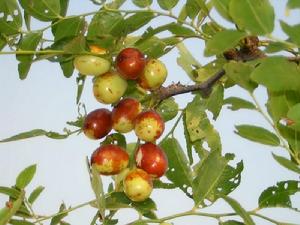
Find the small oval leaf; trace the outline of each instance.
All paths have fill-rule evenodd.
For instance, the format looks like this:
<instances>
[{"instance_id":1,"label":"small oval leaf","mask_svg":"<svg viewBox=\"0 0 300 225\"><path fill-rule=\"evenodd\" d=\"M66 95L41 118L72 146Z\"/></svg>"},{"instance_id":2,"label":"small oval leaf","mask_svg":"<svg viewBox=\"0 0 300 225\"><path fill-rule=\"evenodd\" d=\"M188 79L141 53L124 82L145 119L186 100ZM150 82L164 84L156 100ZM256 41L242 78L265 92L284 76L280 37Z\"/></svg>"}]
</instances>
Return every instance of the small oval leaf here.
<instances>
[{"instance_id":1,"label":"small oval leaf","mask_svg":"<svg viewBox=\"0 0 300 225\"><path fill-rule=\"evenodd\" d=\"M20 189L23 189L30 183L34 176L36 171L36 164L35 164L26 168L17 176L16 181L16 187Z\"/></svg>"}]
</instances>

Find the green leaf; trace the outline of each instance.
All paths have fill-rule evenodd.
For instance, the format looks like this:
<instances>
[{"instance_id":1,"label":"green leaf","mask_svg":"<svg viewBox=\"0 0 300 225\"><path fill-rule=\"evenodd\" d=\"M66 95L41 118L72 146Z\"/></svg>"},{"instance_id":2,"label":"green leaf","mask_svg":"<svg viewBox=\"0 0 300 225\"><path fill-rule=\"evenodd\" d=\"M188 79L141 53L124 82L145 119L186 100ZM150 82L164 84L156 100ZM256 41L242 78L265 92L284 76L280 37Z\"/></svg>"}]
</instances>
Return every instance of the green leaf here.
<instances>
[{"instance_id":1,"label":"green leaf","mask_svg":"<svg viewBox=\"0 0 300 225\"><path fill-rule=\"evenodd\" d=\"M235 199L231 198L228 196L221 196L233 209L244 221L245 224L248 225L255 225L255 224L251 217L242 207Z\"/></svg>"},{"instance_id":2,"label":"green leaf","mask_svg":"<svg viewBox=\"0 0 300 225\"><path fill-rule=\"evenodd\" d=\"M70 135L64 134L59 134L55 132L47 131L40 129L35 129L33 130L21 133L5 139L0 140L0 143L8 142L17 141L30 138L41 136L45 136L49 138L56 139L63 139L68 137Z\"/></svg>"},{"instance_id":3,"label":"green leaf","mask_svg":"<svg viewBox=\"0 0 300 225\"><path fill-rule=\"evenodd\" d=\"M288 8L293 9L300 8L300 2L297 0L288 0L287 6Z\"/></svg>"},{"instance_id":4,"label":"green leaf","mask_svg":"<svg viewBox=\"0 0 300 225\"><path fill-rule=\"evenodd\" d=\"M158 189L174 189L178 187L174 184L172 183L165 183L160 180L156 179L154 180L153 181L153 188Z\"/></svg>"},{"instance_id":5,"label":"green leaf","mask_svg":"<svg viewBox=\"0 0 300 225\"><path fill-rule=\"evenodd\" d=\"M105 205L107 209L114 210L122 208L130 208L130 206L131 200L126 196L124 192L113 192L112 194L108 196L105 200Z\"/></svg>"},{"instance_id":6,"label":"green leaf","mask_svg":"<svg viewBox=\"0 0 300 225\"><path fill-rule=\"evenodd\" d=\"M52 32L54 36L54 41L56 42L62 39L66 38L75 37L81 33L84 27L85 23L85 22L84 18L76 17L72 17L74 18L69 18L61 20L53 25L52 28Z\"/></svg>"},{"instance_id":7,"label":"green leaf","mask_svg":"<svg viewBox=\"0 0 300 225\"><path fill-rule=\"evenodd\" d=\"M66 207L64 203L62 203L59 208L58 214L59 213L61 214L54 216L51 220L50 225L55 225L60 224L62 219L68 215L68 213L67 212L61 213L66 210Z\"/></svg>"},{"instance_id":8,"label":"green leaf","mask_svg":"<svg viewBox=\"0 0 300 225\"><path fill-rule=\"evenodd\" d=\"M186 114L184 111L182 121L183 121L184 135L185 139L186 147L187 154L190 165L192 165L194 161L193 156L193 148L192 150L193 145L192 140L191 142L187 127L186 120Z\"/></svg>"},{"instance_id":9,"label":"green leaf","mask_svg":"<svg viewBox=\"0 0 300 225\"><path fill-rule=\"evenodd\" d=\"M103 219L104 217L105 219L105 207L106 209L105 200L105 196L103 188L103 185L101 177L98 173L96 168L95 165L92 165L91 170L91 182L92 188L95 194L97 203L97 207Z\"/></svg>"},{"instance_id":10,"label":"green leaf","mask_svg":"<svg viewBox=\"0 0 300 225\"><path fill-rule=\"evenodd\" d=\"M269 44L264 51L267 53L273 53L282 51L290 48L290 45L287 44L282 42L273 42L269 43Z\"/></svg>"},{"instance_id":11,"label":"green leaf","mask_svg":"<svg viewBox=\"0 0 300 225\"><path fill-rule=\"evenodd\" d=\"M63 50L66 52L74 54L79 54L83 52L85 52L86 48L86 40L84 36L82 35L80 35L74 38L66 44L63 46Z\"/></svg>"},{"instance_id":12,"label":"green leaf","mask_svg":"<svg viewBox=\"0 0 300 225\"><path fill-rule=\"evenodd\" d=\"M213 0L212 2L214 6L220 15L224 17L226 19L230 21L232 21L232 20L229 13L229 5L231 0Z\"/></svg>"},{"instance_id":13,"label":"green leaf","mask_svg":"<svg viewBox=\"0 0 300 225\"><path fill-rule=\"evenodd\" d=\"M15 199L17 199L20 194L20 191L14 188L0 186L0 193L7 195Z\"/></svg>"},{"instance_id":14,"label":"green leaf","mask_svg":"<svg viewBox=\"0 0 300 225\"><path fill-rule=\"evenodd\" d=\"M19 2L25 11L37 19L43 21L52 21L56 19L60 18L60 9L61 11L60 4L60 0L30 0L32 1L24 0L19 0Z\"/></svg>"},{"instance_id":15,"label":"green leaf","mask_svg":"<svg viewBox=\"0 0 300 225\"><path fill-rule=\"evenodd\" d=\"M76 103L77 105L80 102L81 96L84 88L86 77L85 75L79 74L78 75L77 79L76 77L77 88Z\"/></svg>"},{"instance_id":16,"label":"green leaf","mask_svg":"<svg viewBox=\"0 0 300 225\"><path fill-rule=\"evenodd\" d=\"M257 87L257 84L250 80L251 73L252 73L254 69L255 68L250 65L242 62L230 61L229 63L225 64L224 68L226 72L226 75L238 85L243 88L251 92Z\"/></svg>"},{"instance_id":17,"label":"green leaf","mask_svg":"<svg viewBox=\"0 0 300 225\"><path fill-rule=\"evenodd\" d=\"M10 224L15 225L34 225L34 223L24 220L20 220L12 219L9 221Z\"/></svg>"},{"instance_id":18,"label":"green leaf","mask_svg":"<svg viewBox=\"0 0 300 225\"><path fill-rule=\"evenodd\" d=\"M27 30L31 30L31 15L24 11L24 19Z\"/></svg>"},{"instance_id":19,"label":"green leaf","mask_svg":"<svg viewBox=\"0 0 300 225\"><path fill-rule=\"evenodd\" d=\"M190 190L192 186L192 172L187 159L178 141L174 138L165 138L160 144L161 147L165 152L167 156L169 164L169 167L166 173L167 178L171 181L178 187L182 190L183 190L190 198L192 193L189 193Z\"/></svg>"},{"instance_id":20,"label":"green leaf","mask_svg":"<svg viewBox=\"0 0 300 225\"><path fill-rule=\"evenodd\" d=\"M279 124L277 124L277 127L280 132L281 135L287 140L290 147L290 149L298 151L297 150L299 149L300 139L300 132L296 130L286 126Z\"/></svg>"},{"instance_id":21,"label":"green leaf","mask_svg":"<svg viewBox=\"0 0 300 225\"><path fill-rule=\"evenodd\" d=\"M20 189L23 189L30 183L34 176L36 171L36 165L32 165L26 168L17 176L16 181L16 187Z\"/></svg>"},{"instance_id":22,"label":"green leaf","mask_svg":"<svg viewBox=\"0 0 300 225\"><path fill-rule=\"evenodd\" d=\"M152 0L132 0L133 3L137 6L141 8L144 8L151 5L152 4Z\"/></svg>"},{"instance_id":23,"label":"green leaf","mask_svg":"<svg viewBox=\"0 0 300 225\"><path fill-rule=\"evenodd\" d=\"M6 42L5 38L3 38L0 34L0 52L7 44L7 40Z\"/></svg>"},{"instance_id":24,"label":"green leaf","mask_svg":"<svg viewBox=\"0 0 300 225\"><path fill-rule=\"evenodd\" d=\"M280 141L278 137L273 133L266 129L261 127L249 125L237 125L239 126L235 126L236 130L235 133L242 137L252 141L267 145L275 146L279 146L280 145Z\"/></svg>"},{"instance_id":25,"label":"green leaf","mask_svg":"<svg viewBox=\"0 0 300 225\"><path fill-rule=\"evenodd\" d=\"M224 30L215 34L212 38L213 39L208 40L205 47L204 55L206 56L210 56L222 54L224 52L236 46L242 38L243 38L248 35L244 32L239 31L235 30Z\"/></svg>"},{"instance_id":26,"label":"green leaf","mask_svg":"<svg viewBox=\"0 0 300 225\"><path fill-rule=\"evenodd\" d=\"M227 61L223 57L222 58L218 58L207 64L197 69L193 75L193 80L200 83L204 82L210 78L211 77L220 72L221 69L222 71L225 63L226 65Z\"/></svg>"},{"instance_id":27,"label":"green leaf","mask_svg":"<svg viewBox=\"0 0 300 225\"><path fill-rule=\"evenodd\" d=\"M207 8L204 0L187 0L185 8L186 8L187 15L192 19L193 19L199 14L200 10L204 12L206 14L208 13L208 9Z\"/></svg>"},{"instance_id":28,"label":"green leaf","mask_svg":"<svg viewBox=\"0 0 300 225\"><path fill-rule=\"evenodd\" d=\"M229 221L221 222L220 221L219 225L246 225L244 223L234 220L227 220Z\"/></svg>"},{"instance_id":29,"label":"green leaf","mask_svg":"<svg viewBox=\"0 0 300 225\"><path fill-rule=\"evenodd\" d=\"M179 51L179 55L177 59L177 64L186 72L190 79L194 80L195 82L195 68L197 68L201 67L201 65L193 56L183 43L182 42L177 45L176 46Z\"/></svg>"},{"instance_id":30,"label":"green leaf","mask_svg":"<svg viewBox=\"0 0 300 225\"><path fill-rule=\"evenodd\" d=\"M60 15L64 17L66 16L69 4L69 1L71 0L60 0Z\"/></svg>"},{"instance_id":31,"label":"green leaf","mask_svg":"<svg viewBox=\"0 0 300 225\"><path fill-rule=\"evenodd\" d=\"M204 200L209 197L209 196L216 187L217 184L225 169L228 162L229 161L225 158L221 156L220 151L212 151L206 158L201 161L201 164L197 171L197 175L193 181L193 198L196 206L202 205Z\"/></svg>"},{"instance_id":32,"label":"green leaf","mask_svg":"<svg viewBox=\"0 0 300 225\"><path fill-rule=\"evenodd\" d=\"M275 207L282 207L293 208L290 196L300 191L299 185L300 183L299 181L291 180L287 181L278 182L275 187L273 186L268 188L262 192L260 196L258 201L259 205L260 208Z\"/></svg>"},{"instance_id":33,"label":"green leaf","mask_svg":"<svg viewBox=\"0 0 300 225\"><path fill-rule=\"evenodd\" d=\"M293 26L289 25L283 21L280 21L280 24L283 31L289 36L293 43L297 44L298 46L299 48L300 46L300 24L295 25Z\"/></svg>"},{"instance_id":34,"label":"green leaf","mask_svg":"<svg viewBox=\"0 0 300 225\"><path fill-rule=\"evenodd\" d=\"M157 0L158 3L161 8L165 10L170 10L176 6L179 1L180 0Z\"/></svg>"},{"instance_id":35,"label":"green leaf","mask_svg":"<svg viewBox=\"0 0 300 225\"><path fill-rule=\"evenodd\" d=\"M22 15L19 7L16 1L17 0L11 0L9 1L5 0L1 0L0 3L0 12L4 14L0 18L0 33L2 34L11 35L19 33L20 30L22 26Z\"/></svg>"},{"instance_id":36,"label":"green leaf","mask_svg":"<svg viewBox=\"0 0 300 225\"><path fill-rule=\"evenodd\" d=\"M147 199L141 202L133 202L131 203L132 207L133 207L142 214L145 214L150 212L154 210L157 210L157 207L155 203L151 198L147 198Z\"/></svg>"},{"instance_id":37,"label":"green leaf","mask_svg":"<svg viewBox=\"0 0 300 225\"><path fill-rule=\"evenodd\" d=\"M22 190L19 196L16 200L12 202L12 207L10 208L7 207L0 209L0 225L4 225L8 223L10 219L14 216L21 206L23 202L25 196L25 192L23 191Z\"/></svg>"},{"instance_id":38,"label":"green leaf","mask_svg":"<svg viewBox=\"0 0 300 225\"><path fill-rule=\"evenodd\" d=\"M18 46L18 50L36 50L37 47L42 37L42 33L38 32L39 33L29 33L24 36L21 40ZM30 68L34 54L30 55L17 55L16 57L20 62L18 66L19 74L21 80L25 79L26 78Z\"/></svg>"},{"instance_id":39,"label":"green leaf","mask_svg":"<svg viewBox=\"0 0 300 225\"><path fill-rule=\"evenodd\" d=\"M71 60L63 60L59 62L60 64L60 66L62 70L65 77L68 78L72 76L74 71L74 69L73 58L69 59Z\"/></svg>"},{"instance_id":40,"label":"green leaf","mask_svg":"<svg viewBox=\"0 0 300 225\"><path fill-rule=\"evenodd\" d=\"M172 97L162 101L159 105L156 110L161 116L165 122L171 120L177 116L179 107L178 104L174 101L176 100Z\"/></svg>"},{"instance_id":41,"label":"green leaf","mask_svg":"<svg viewBox=\"0 0 300 225\"><path fill-rule=\"evenodd\" d=\"M28 202L31 204L33 204L40 195L45 188L46 187L40 186L39 186L33 190L28 199Z\"/></svg>"},{"instance_id":42,"label":"green leaf","mask_svg":"<svg viewBox=\"0 0 300 225\"><path fill-rule=\"evenodd\" d=\"M292 124L288 126L298 131L300 131L300 103L297 104L291 107L287 113L287 118L291 120L292 122Z\"/></svg>"},{"instance_id":43,"label":"green leaf","mask_svg":"<svg viewBox=\"0 0 300 225\"><path fill-rule=\"evenodd\" d=\"M126 149L127 145L126 143L126 139L124 135L120 133L112 133L114 134L107 135L105 139L101 143L101 145L112 144L116 144L121 147L125 149Z\"/></svg>"},{"instance_id":44,"label":"green leaf","mask_svg":"<svg viewBox=\"0 0 300 225\"><path fill-rule=\"evenodd\" d=\"M260 35L269 34L273 32L274 26L274 18L275 20L274 10L272 6L268 0L246 0L242 1L238 0L231 0L229 7L230 16L240 29L246 30L250 31L253 35Z\"/></svg>"},{"instance_id":45,"label":"green leaf","mask_svg":"<svg viewBox=\"0 0 300 225\"><path fill-rule=\"evenodd\" d=\"M288 60L282 57L269 57L264 59L260 65L255 69L251 75L252 80L267 87L269 89L273 91L300 90L300 70L296 63L289 62Z\"/></svg>"},{"instance_id":46,"label":"green leaf","mask_svg":"<svg viewBox=\"0 0 300 225\"><path fill-rule=\"evenodd\" d=\"M224 88L222 84L215 84L217 85L213 86L211 94L210 94L208 99L205 99L207 109L213 114L213 119L216 120L217 118L218 117L223 105L224 92Z\"/></svg>"},{"instance_id":47,"label":"green leaf","mask_svg":"<svg viewBox=\"0 0 300 225\"><path fill-rule=\"evenodd\" d=\"M276 155L277 154L272 153L273 157L279 164L288 169L299 174L300 174L300 170L299 166L290 160L284 157Z\"/></svg>"},{"instance_id":48,"label":"green leaf","mask_svg":"<svg viewBox=\"0 0 300 225\"><path fill-rule=\"evenodd\" d=\"M236 97L229 97L225 99L223 103L224 105L226 104L230 105L227 107L233 111L235 111L241 109L248 109L255 110L256 108L256 107L253 103L243 99Z\"/></svg>"}]
</instances>

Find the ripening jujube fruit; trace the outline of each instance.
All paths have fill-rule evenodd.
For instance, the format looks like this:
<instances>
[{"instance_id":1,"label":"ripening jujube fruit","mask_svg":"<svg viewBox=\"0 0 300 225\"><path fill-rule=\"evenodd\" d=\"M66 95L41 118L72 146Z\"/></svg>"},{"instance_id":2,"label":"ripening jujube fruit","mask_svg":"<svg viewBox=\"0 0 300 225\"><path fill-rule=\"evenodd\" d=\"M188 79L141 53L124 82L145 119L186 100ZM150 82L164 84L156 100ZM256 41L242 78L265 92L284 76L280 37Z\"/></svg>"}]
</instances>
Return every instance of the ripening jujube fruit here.
<instances>
[{"instance_id":1,"label":"ripening jujube fruit","mask_svg":"<svg viewBox=\"0 0 300 225\"><path fill-rule=\"evenodd\" d=\"M96 99L100 102L106 104L111 104L117 102L124 94L127 88L127 81L120 77L118 73L116 72L109 72L97 77L94 81L93 88L93 92Z\"/></svg>"},{"instance_id":2,"label":"ripening jujube fruit","mask_svg":"<svg viewBox=\"0 0 300 225\"><path fill-rule=\"evenodd\" d=\"M116 59L116 63L115 63L117 71L126 79L133 80L137 79L141 74L143 71L146 64L146 60L144 54L137 49L135 48L125 48L117 55Z\"/></svg>"},{"instance_id":3,"label":"ripening jujube fruit","mask_svg":"<svg viewBox=\"0 0 300 225\"><path fill-rule=\"evenodd\" d=\"M137 167L142 169L148 173L150 175L155 178L158 178L164 175L168 167L168 160L165 153L164 152L160 147L150 142L147 142L147 143L140 145L135 154L135 159Z\"/></svg>"},{"instance_id":4,"label":"ripening jujube fruit","mask_svg":"<svg viewBox=\"0 0 300 225\"><path fill-rule=\"evenodd\" d=\"M124 98L114 107L112 111L112 115L113 129L121 133L126 133L134 129L134 121L138 114L141 112L142 108L141 103L137 100L133 98Z\"/></svg>"},{"instance_id":5,"label":"ripening jujube fruit","mask_svg":"<svg viewBox=\"0 0 300 225\"><path fill-rule=\"evenodd\" d=\"M149 110L143 112L139 114L135 120L135 128L134 126L135 134L142 140L148 142L153 142L161 136L163 132L165 127L164 122L160 115L156 112L153 110Z\"/></svg>"},{"instance_id":6,"label":"ripening jujube fruit","mask_svg":"<svg viewBox=\"0 0 300 225\"><path fill-rule=\"evenodd\" d=\"M127 197L133 201L134 201L138 202L143 201L149 197L150 196L153 189L153 183L151 178L150 175L143 170L141 169L135 169L133 170L132 170L128 173L123 181L123 183L124 191Z\"/></svg>"},{"instance_id":7,"label":"ripening jujube fruit","mask_svg":"<svg viewBox=\"0 0 300 225\"><path fill-rule=\"evenodd\" d=\"M145 89L150 90L156 89L158 88L163 84L167 77L167 70L165 65L160 60L156 59L151 59L147 61L147 62L143 72L139 78L138 77L138 82L141 87Z\"/></svg>"},{"instance_id":8,"label":"ripening jujube fruit","mask_svg":"<svg viewBox=\"0 0 300 225\"><path fill-rule=\"evenodd\" d=\"M101 75L109 71L111 67L111 62L106 59L97 56L89 55L83 55L75 57L74 62L74 67L78 70L80 74L85 75L90 75L94 76Z\"/></svg>"},{"instance_id":9,"label":"ripening jujube fruit","mask_svg":"<svg viewBox=\"0 0 300 225\"><path fill-rule=\"evenodd\" d=\"M112 120L111 113L108 109L102 108L101 109L97 109L89 113L88 114L85 119L83 125L83 131L86 136L92 139L100 139L107 135L111 130L112 128Z\"/></svg>"},{"instance_id":10,"label":"ripening jujube fruit","mask_svg":"<svg viewBox=\"0 0 300 225\"><path fill-rule=\"evenodd\" d=\"M90 45L89 48L90 48L90 52L95 53L100 55L105 54L109 53L108 52L108 50L99 46L95 45Z\"/></svg>"},{"instance_id":11,"label":"ripening jujube fruit","mask_svg":"<svg viewBox=\"0 0 300 225\"><path fill-rule=\"evenodd\" d=\"M105 175L114 175L119 173L128 166L129 160L129 156L127 152L122 148L119 146L111 144L109 144L101 146L94 151L91 157L91 165L95 165L96 169L100 174Z\"/></svg>"}]
</instances>

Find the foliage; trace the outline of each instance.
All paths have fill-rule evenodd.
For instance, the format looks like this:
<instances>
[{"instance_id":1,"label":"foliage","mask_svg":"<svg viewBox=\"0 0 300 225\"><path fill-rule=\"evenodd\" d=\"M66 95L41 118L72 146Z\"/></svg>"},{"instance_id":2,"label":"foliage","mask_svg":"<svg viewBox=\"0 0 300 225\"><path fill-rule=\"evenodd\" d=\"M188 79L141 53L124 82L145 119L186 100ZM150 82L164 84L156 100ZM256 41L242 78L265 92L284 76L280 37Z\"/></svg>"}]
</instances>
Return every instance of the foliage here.
<instances>
[{"instance_id":1,"label":"foliage","mask_svg":"<svg viewBox=\"0 0 300 225\"><path fill-rule=\"evenodd\" d=\"M270 207L281 207L300 212L293 204L290 197L299 192L299 180L281 181L263 191L258 199L258 209L249 211L245 210L239 202L229 196L239 185L242 178L243 162L232 165L234 154L224 154L220 136L214 125L224 106L234 111L251 110L263 116L268 124L267 128L247 124L237 125L235 133L239 136L253 142L281 148L287 153L288 157L271 154L281 168L300 175L300 70L299 65L300 23L292 25L280 20L281 30L289 37L285 41L271 36L276 22L274 7L269 0L189 0L185 1L171 0L157 0L156 10L152 0L132 0L132 9L128 10L122 7L124 0L116 0L108 3L104 0L92 0L97 10L79 15L68 15L68 0L0 0L0 55L13 54L18 62L19 79L23 80L30 76L30 68L36 61L47 60L52 63L58 63L62 71L62 75L68 78L74 75L73 59L78 55L95 55L113 61L120 50L126 47L136 47L150 58L158 58L167 54L175 48L179 50L177 63L193 83L188 85L181 85L177 79L169 86L156 90L144 91L133 82L129 82L125 96L137 98L146 109L153 108L159 112L165 122L174 122L173 128L160 140L159 145L164 149L169 161L169 167L166 173L167 183L160 180L154 180L154 188L172 189L179 188L185 196L193 200L195 206L192 210L166 217L158 218L155 211L160 209L152 198L141 202L133 202L124 194L121 182L125 175L121 173L113 179L108 191L104 190L101 177L93 166L88 165L92 189L95 194L95 199L72 208L62 203L57 213L44 217L36 215L31 207L44 190L44 186L37 186L29 195L26 188L33 178L36 171L36 165L29 166L18 175L14 187L0 187L0 193L8 197L7 203L0 211L0 225L11 224L37 224L49 219L51 225L59 224L65 225L68 214L78 208L89 205L98 211L90 224L118 224L116 212L125 208L135 209L140 216L133 224L159 223L182 216L195 215L215 218L219 224L254 224L253 217L259 217L275 224L287 224L259 214L260 209ZM86 113L79 113L76 121L66 122L76 130L64 129L64 133L36 129L20 133L8 138L1 137L0 143L15 141L41 136L56 139L64 139L74 134L80 134ZM205 44L202 54L206 57L214 57L209 63L202 65L183 43L191 37ZM124 134L110 134L102 143L116 143L127 149L132 161L135 150L139 142L127 144ZM218 200L224 201L232 207L235 213L208 214L201 210L213 204ZM233 86L237 86L249 95L250 101L235 95L224 99L224 93ZM181 110L176 102L176 95L192 91L193 99ZM266 109L261 106L255 96L255 91L260 84L267 91ZM78 73L76 103L81 107L80 100L86 77ZM180 120L183 124L183 131L186 143L184 147L173 134ZM213 19L213 9L232 26L224 27L222 23ZM298 10L300 5L298 0L289 0L286 6L288 10ZM90 51L90 45L97 45L108 50L104 55ZM31 30L31 21L38 21L42 28ZM241 221L225 218L233 215L238 216ZM159 25L151 22L158 17L161 18ZM159 94L174 91L167 97ZM167 16L173 22L163 22Z\"/></svg>"}]
</instances>

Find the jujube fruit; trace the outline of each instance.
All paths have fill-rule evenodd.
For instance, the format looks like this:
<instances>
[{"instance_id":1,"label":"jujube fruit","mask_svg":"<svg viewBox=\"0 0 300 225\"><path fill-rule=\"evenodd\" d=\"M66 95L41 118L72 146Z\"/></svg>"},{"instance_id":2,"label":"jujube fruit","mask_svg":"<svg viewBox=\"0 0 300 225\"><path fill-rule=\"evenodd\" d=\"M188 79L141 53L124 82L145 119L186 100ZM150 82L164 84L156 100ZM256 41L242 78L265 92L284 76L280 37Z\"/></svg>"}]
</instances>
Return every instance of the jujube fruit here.
<instances>
[{"instance_id":1,"label":"jujube fruit","mask_svg":"<svg viewBox=\"0 0 300 225\"><path fill-rule=\"evenodd\" d=\"M83 131L86 136L92 139L100 139L107 135L111 130L112 128L112 120L111 113L108 109L102 108L101 109L97 109L87 114L83 124Z\"/></svg>"},{"instance_id":2,"label":"jujube fruit","mask_svg":"<svg viewBox=\"0 0 300 225\"><path fill-rule=\"evenodd\" d=\"M138 114L141 112L142 108L141 103L137 100L133 98L124 98L114 107L112 111L112 115L113 129L121 133L126 133L134 129L134 121Z\"/></svg>"},{"instance_id":3,"label":"jujube fruit","mask_svg":"<svg viewBox=\"0 0 300 225\"><path fill-rule=\"evenodd\" d=\"M143 112L139 114L135 120L135 125L134 129L137 136L139 138L144 141L149 142L153 142L161 136L163 132L165 127L164 122L160 115L156 112L153 110L149 110Z\"/></svg>"},{"instance_id":4,"label":"jujube fruit","mask_svg":"<svg viewBox=\"0 0 300 225\"><path fill-rule=\"evenodd\" d=\"M137 150L135 154L135 159L137 167L142 169L148 173L150 175L155 178L158 178L164 175L168 167L168 160L163 150L158 146L150 142L147 143L143 144L137 149Z\"/></svg>"},{"instance_id":5,"label":"jujube fruit","mask_svg":"<svg viewBox=\"0 0 300 225\"><path fill-rule=\"evenodd\" d=\"M119 146L111 144L107 144L109 145L104 145L96 149L93 153L91 157L91 165L95 165L96 169L100 174L105 175L114 175L119 173L128 166L129 160L129 156L127 152L122 148Z\"/></svg>"},{"instance_id":6,"label":"jujube fruit","mask_svg":"<svg viewBox=\"0 0 300 225\"><path fill-rule=\"evenodd\" d=\"M118 73L116 72L109 72L97 77L94 81L93 87L93 91L94 95L97 100L98 101L105 104L111 104L117 102L124 94L127 88L127 81L120 77Z\"/></svg>"},{"instance_id":7,"label":"jujube fruit","mask_svg":"<svg viewBox=\"0 0 300 225\"><path fill-rule=\"evenodd\" d=\"M134 201L138 202L143 201L149 197L150 196L153 189L153 184L150 175L143 170L141 169L134 169L128 173L123 181L124 193L125 191L126 196L133 201Z\"/></svg>"},{"instance_id":8,"label":"jujube fruit","mask_svg":"<svg viewBox=\"0 0 300 225\"><path fill-rule=\"evenodd\" d=\"M117 55L116 59L116 63L115 63L117 71L126 79L134 80L138 78L141 74L143 71L146 64L146 60L144 54L137 49L135 48L125 48Z\"/></svg>"},{"instance_id":9,"label":"jujube fruit","mask_svg":"<svg viewBox=\"0 0 300 225\"><path fill-rule=\"evenodd\" d=\"M97 56L89 55L81 55L74 58L74 67L78 70L80 74L85 75L90 75L94 76L101 75L109 71L111 67L111 62L106 59Z\"/></svg>"}]
</instances>

